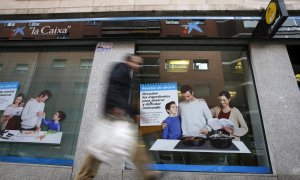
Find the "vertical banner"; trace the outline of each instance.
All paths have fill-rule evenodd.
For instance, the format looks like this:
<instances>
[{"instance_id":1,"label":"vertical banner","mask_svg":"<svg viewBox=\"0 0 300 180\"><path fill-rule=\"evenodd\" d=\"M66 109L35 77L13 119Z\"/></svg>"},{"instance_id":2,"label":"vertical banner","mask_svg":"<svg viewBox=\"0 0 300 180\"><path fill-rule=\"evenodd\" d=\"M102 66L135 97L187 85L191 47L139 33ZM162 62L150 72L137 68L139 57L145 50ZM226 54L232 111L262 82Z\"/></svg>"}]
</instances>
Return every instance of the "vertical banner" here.
<instances>
[{"instance_id":1,"label":"vertical banner","mask_svg":"<svg viewBox=\"0 0 300 180\"><path fill-rule=\"evenodd\" d=\"M142 126L152 126L161 125L161 122L167 118L168 114L165 109L165 106L168 102L173 101L178 105L178 100L177 83L175 82L173 83L165 83L145 84L141 84L140 87L140 111L141 115L140 124Z\"/></svg>"},{"instance_id":2,"label":"vertical banner","mask_svg":"<svg viewBox=\"0 0 300 180\"><path fill-rule=\"evenodd\" d=\"M13 103L15 96L19 83L20 82L0 82L0 110L5 110L5 108L9 105Z\"/></svg>"}]
</instances>

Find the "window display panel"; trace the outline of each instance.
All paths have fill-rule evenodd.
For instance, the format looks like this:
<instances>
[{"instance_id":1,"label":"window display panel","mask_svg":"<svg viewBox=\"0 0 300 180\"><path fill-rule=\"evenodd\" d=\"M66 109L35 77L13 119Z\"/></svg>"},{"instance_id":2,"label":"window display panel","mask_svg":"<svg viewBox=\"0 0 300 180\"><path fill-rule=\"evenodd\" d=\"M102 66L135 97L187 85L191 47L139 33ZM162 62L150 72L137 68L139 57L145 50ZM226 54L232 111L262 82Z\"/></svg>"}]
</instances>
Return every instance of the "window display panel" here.
<instances>
[{"instance_id":1,"label":"window display panel","mask_svg":"<svg viewBox=\"0 0 300 180\"><path fill-rule=\"evenodd\" d=\"M144 58L145 64L140 72L134 74L134 81L132 95L132 105L140 108L140 131L145 141L145 146L156 160L156 164L152 164L152 169L161 170L218 172L270 173L271 169L267 151L262 123L249 57L245 46L220 46L182 45L137 45L136 53Z\"/></svg>"},{"instance_id":2,"label":"window display panel","mask_svg":"<svg viewBox=\"0 0 300 180\"><path fill-rule=\"evenodd\" d=\"M92 63L94 52L94 47L33 47L27 48L21 47L19 48L2 48L0 51L0 61L3 68L0 79L1 92L7 97L12 90L7 90L7 82L18 84L15 88L16 92L13 94L10 107L20 106L17 108L22 108L22 113L11 115L5 108L1 109L1 116L0 161L26 163L60 165L72 166L76 147L85 99ZM1 95L1 104L5 99ZM20 103L15 103L20 97ZM23 96L18 97L21 92Z\"/></svg>"}]
</instances>

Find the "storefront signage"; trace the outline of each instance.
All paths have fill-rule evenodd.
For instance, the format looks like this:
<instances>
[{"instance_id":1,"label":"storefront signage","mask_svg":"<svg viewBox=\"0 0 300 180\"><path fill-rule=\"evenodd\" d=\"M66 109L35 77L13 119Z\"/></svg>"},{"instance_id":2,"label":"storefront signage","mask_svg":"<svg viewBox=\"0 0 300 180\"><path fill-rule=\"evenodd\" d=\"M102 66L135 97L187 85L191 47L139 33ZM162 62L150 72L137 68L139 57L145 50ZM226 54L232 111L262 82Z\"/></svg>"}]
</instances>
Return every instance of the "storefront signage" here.
<instances>
[{"instance_id":1,"label":"storefront signage","mask_svg":"<svg viewBox=\"0 0 300 180\"><path fill-rule=\"evenodd\" d=\"M15 28L10 31L12 31L10 35L10 37L14 37L18 35L24 36L33 35L54 35L63 34L67 34L69 29L73 26L69 25L66 27L59 27L55 26L55 27L48 25L44 25L46 26L38 27L32 27L26 28L26 26L18 27Z\"/></svg>"},{"instance_id":2,"label":"storefront signage","mask_svg":"<svg viewBox=\"0 0 300 180\"><path fill-rule=\"evenodd\" d=\"M276 3L271 1L267 7L266 9L265 16L265 20L266 24L270 25L274 23L275 21L275 19L278 13L277 12L277 7Z\"/></svg>"},{"instance_id":3,"label":"storefront signage","mask_svg":"<svg viewBox=\"0 0 300 180\"><path fill-rule=\"evenodd\" d=\"M165 21L167 25L176 25L180 24L180 21L178 20L167 20Z\"/></svg>"},{"instance_id":4,"label":"storefront signage","mask_svg":"<svg viewBox=\"0 0 300 180\"><path fill-rule=\"evenodd\" d=\"M17 89L19 85L19 82L0 82L0 110L4 110L7 106L13 103Z\"/></svg>"},{"instance_id":5,"label":"storefront signage","mask_svg":"<svg viewBox=\"0 0 300 180\"><path fill-rule=\"evenodd\" d=\"M182 25L182 27L184 27L186 31L183 32L186 34L190 34L194 29L194 31L202 33L203 32L201 28L200 29L199 24L201 24L201 23L197 21L195 22L188 22L187 25Z\"/></svg>"},{"instance_id":6,"label":"storefront signage","mask_svg":"<svg viewBox=\"0 0 300 180\"><path fill-rule=\"evenodd\" d=\"M13 37L19 34L23 36L26 34L24 32L25 26L22 27L18 27L12 30L12 32L10 36L14 36Z\"/></svg>"},{"instance_id":7,"label":"storefront signage","mask_svg":"<svg viewBox=\"0 0 300 180\"><path fill-rule=\"evenodd\" d=\"M126 38L133 39L142 38L175 37L179 39L184 38L204 39L215 38L256 38L273 37L281 26L288 16L284 4L282 0L272 0L264 13L263 17L227 17L223 16L217 17L200 17L176 17L169 19L163 19L145 17L145 20L138 20L132 19L119 21L117 17L109 21L104 21L98 20L96 24L91 25L90 19L82 18L82 21L67 20L63 22L52 20L34 24L26 22L22 22L14 20L8 21L0 21L0 41L13 40L26 40L69 39L95 39L104 38L115 39ZM280 29L281 36L285 38L292 38L293 36L288 30ZM299 31L297 26L294 27L295 35ZM258 20L258 25L254 28Z\"/></svg>"},{"instance_id":8,"label":"storefront signage","mask_svg":"<svg viewBox=\"0 0 300 180\"><path fill-rule=\"evenodd\" d=\"M71 25L68 26L63 28L56 27L46 26L39 28L41 27L32 27L28 28L31 30L31 35L49 35L66 34L68 31L68 29L71 29Z\"/></svg>"},{"instance_id":9,"label":"storefront signage","mask_svg":"<svg viewBox=\"0 0 300 180\"><path fill-rule=\"evenodd\" d=\"M260 21L259 22L256 27L252 34L253 37L266 37L271 38L275 35L278 30L288 17L288 14L283 0L271 0L262 16L262 20Z\"/></svg>"},{"instance_id":10,"label":"storefront signage","mask_svg":"<svg viewBox=\"0 0 300 180\"><path fill-rule=\"evenodd\" d=\"M168 116L168 114L165 109L165 105L170 102L173 101L178 105L178 100L177 83L158 83L156 84L141 84L140 87L140 108L141 116L140 125L143 126L160 126L162 121L166 119Z\"/></svg>"}]
</instances>

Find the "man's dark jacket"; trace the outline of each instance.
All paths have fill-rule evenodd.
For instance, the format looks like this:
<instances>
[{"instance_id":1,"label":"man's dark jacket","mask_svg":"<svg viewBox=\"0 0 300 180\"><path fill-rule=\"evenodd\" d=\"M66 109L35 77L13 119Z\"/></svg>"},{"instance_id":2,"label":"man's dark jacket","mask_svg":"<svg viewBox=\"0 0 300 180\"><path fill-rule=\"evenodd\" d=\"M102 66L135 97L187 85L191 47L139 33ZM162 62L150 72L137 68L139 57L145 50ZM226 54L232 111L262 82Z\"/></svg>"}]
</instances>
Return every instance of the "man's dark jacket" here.
<instances>
[{"instance_id":1,"label":"man's dark jacket","mask_svg":"<svg viewBox=\"0 0 300 180\"><path fill-rule=\"evenodd\" d=\"M131 77L131 68L125 63L117 63L113 68L111 72L108 84L108 87L106 95L105 108L105 112L108 113L110 108L117 107L123 109L128 113L130 113L129 99L130 95L131 83L132 78Z\"/></svg>"}]
</instances>

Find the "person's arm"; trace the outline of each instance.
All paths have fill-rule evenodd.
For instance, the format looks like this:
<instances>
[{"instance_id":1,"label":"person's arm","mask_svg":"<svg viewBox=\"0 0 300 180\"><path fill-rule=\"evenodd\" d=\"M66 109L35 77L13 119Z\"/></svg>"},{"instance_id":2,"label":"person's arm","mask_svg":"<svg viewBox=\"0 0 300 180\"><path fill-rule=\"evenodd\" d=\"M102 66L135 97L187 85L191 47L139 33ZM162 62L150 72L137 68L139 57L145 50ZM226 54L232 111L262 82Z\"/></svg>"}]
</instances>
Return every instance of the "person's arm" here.
<instances>
[{"instance_id":1,"label":"person's arm","mask_svg":"<svg viewBox=\"0 0 300 180\"><path fill-rule=\"evenodd\" d=\"M167 124L165 120L163 122L162 120L161 127L163 129L165 129L167 126Z\"/></svg>"},{"instance_id":2,"label":"person's arm","mask_svg":"<svg viewBox=\"0 0 300 180\"><path fill-rule=\"evenodd\" d=\"M210 132L212 129L207 123L208 120L213 118L212 115L211 111L210 111L206 102L204 101L202 102L203 106L203 110L204 116L206 120L206 125L204 127Z\"/></svg>"},{"instance_id":3,"label":"person's arm","mask_svg":"<svg viewBox=\"0 0 300 180\"><path fill-rule=\"evenodd\" d=\"M236 120L240 127L234 127L233 131L233 135L236 136L240 137L245 135L248 131L248 127L242 115L239 110L235 108L235 112Z\"/></svg>"},{"instance_id":4,"label":"person's arm","mask_svg":"<svg viewBox=\"0 0 300 180\"><path fill-rule=\"evenodd\" d=\"M39 114L38 119L36 123L36 127L39 128L40 128L42 121L42 120L45 115L44 111L45 103L41 103L43 104L40 104L39 111L38 111L40 115Z\"/></svg>"},{"instance_id":5,"label":"person's arm","mask_svg":"<svg viewBox=\"0 0 300 180\"><path fill-rule=\"evenodd\" d=\"M13 117L15 111L15 107L13 107L10 105L8 105L5 109L3 113L3 116L6 116L10 118Z\"/></svg>"},{"instance_id":6,"label":"person's arm","mask_svg":"<svg viewBox=\"0 0 300 180\"><path fill-rule=\"evenodd\" d=\"M162 131L162 139L167 139L168 135L168 127L165 127Z\"/></svg>"},{"instance_id":7,"label":"person's arm","mask_svg":"<svg viewBox=\"0 0 300 180\"><path fill-rule=\"evenodd\" d=\"M42 124L48 126L50 124L51 120L44 118L42 120Z\"/></svg>"},{"instance_id":8,"label":"person's arm","mask_svg":"<svg viewBox=\"0 0 300 180\"><path fill-rule=\"evenodd\" d=\"M162 129L162 139L167 139L168 137L168 126L166 121L163 123L167 125Z\"/></svg>"},{"instance_id":9,"label":"person's arm","mask_svg":"<svg viewBox=\"0 0 300 180\"><path fill-rule=\"evenodd\" d=\"M41 102L43 103L36 104L37 107L34 107L37 109L36 116L35 121L36 119L36 125L35 123L36 130L34 131L38 131L37 132L41 130L41 127L42 119L45 118L44 107L45 107L45 103Z\"/></svg>"},{"instance_id":10,"label":"person's arm","mask_svg":"<svg viewBox=\"0 0 300 180\"><path fill-rule=\"evenodd\" d=\"M212 116L213 117L217 118L216 117L216 113L217 115L216 108L217 107L212 107L214 108L210 109Z\"/></svg>"},{"instance_id":11,"label":"person's arm","mask_svg":"<svg viewBox=\"0 0 300 180\"><path fill-rule=\"evenodd\" d=\"M57 123L57 131L61 131L60 123Z\"/></svg>"},{"instance_id":12,"label":"person's arm","mask_svg":"<svg viewBox=\"0 0 300 180\"><path fill-rule=\"evenodd\" d=\"M1 118L1 122L3 123L9 120L11 117L10 115L2 115Z\"/></svg>"}]
</instances>

